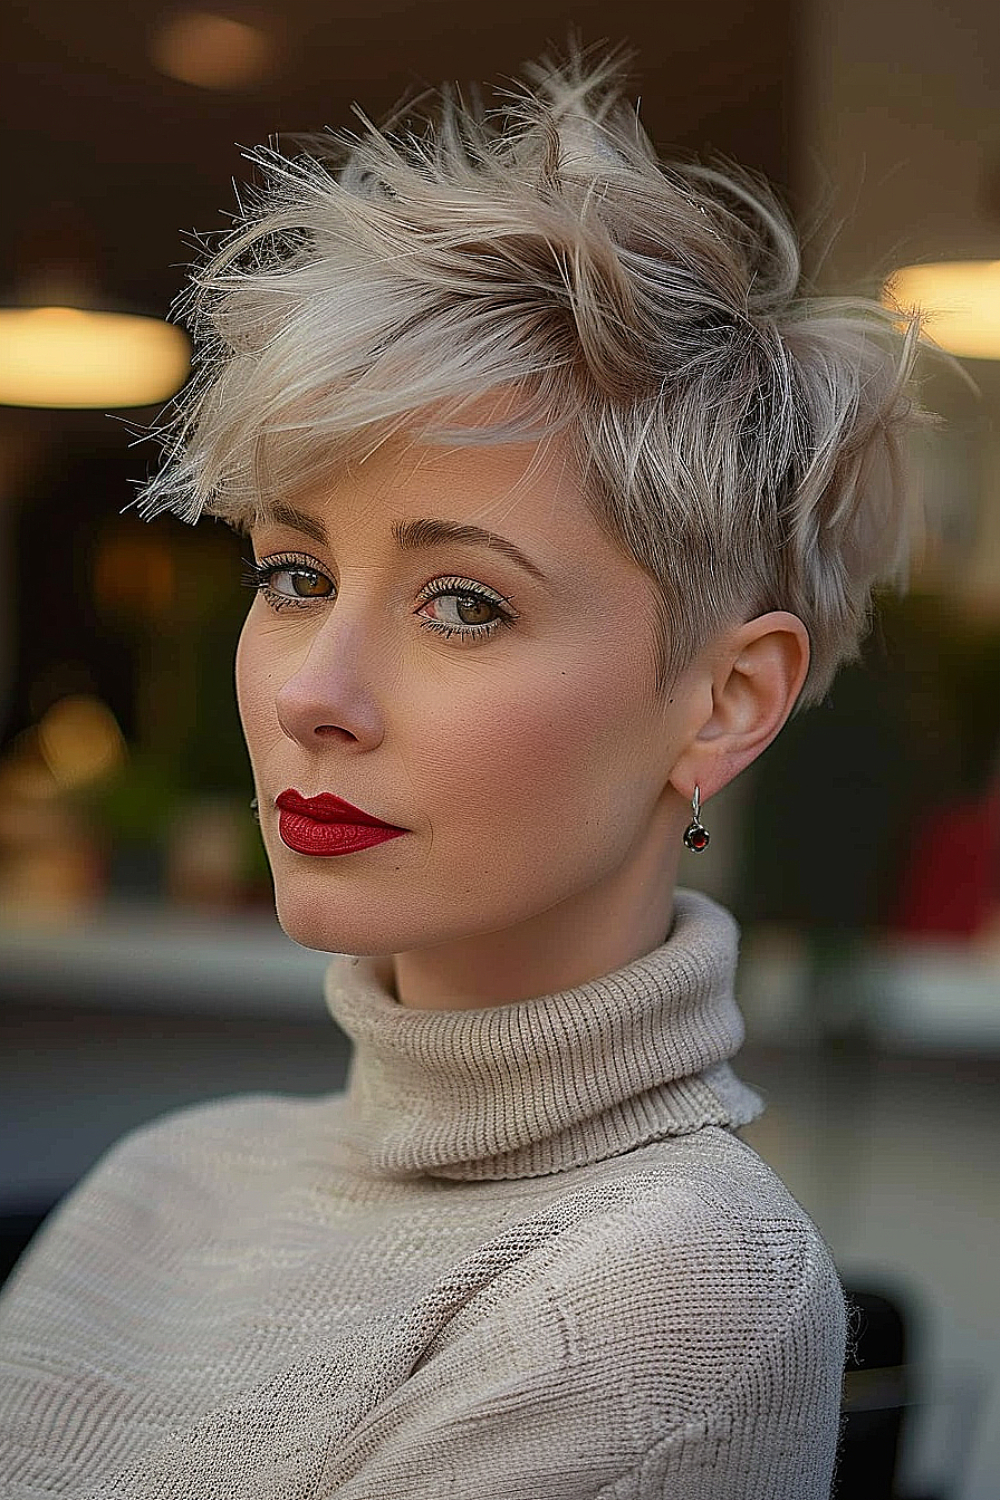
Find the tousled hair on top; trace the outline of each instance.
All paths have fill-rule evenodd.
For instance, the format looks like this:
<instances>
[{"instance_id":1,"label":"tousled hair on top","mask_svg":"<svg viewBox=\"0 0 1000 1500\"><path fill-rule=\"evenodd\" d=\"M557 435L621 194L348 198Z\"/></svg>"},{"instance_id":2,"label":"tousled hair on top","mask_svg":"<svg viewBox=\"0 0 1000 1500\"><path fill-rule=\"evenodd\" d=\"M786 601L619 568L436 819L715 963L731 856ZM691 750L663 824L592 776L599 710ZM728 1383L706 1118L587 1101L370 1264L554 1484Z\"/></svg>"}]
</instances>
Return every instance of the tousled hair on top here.
<instances>
[{"instance_id":1,"label":"tousled hair on top","mask_svg":"<svg viewBox=\"0 0 1000 1500\"><path fill-rule=\"evenodd\" d=\"M802 295L798 239L776 195L757 175L728 163L661 162L623 94L619 59L574 56L527 66L527 82L492 111L445 88L428 114L406 124L295 137L306 149L294 157L260 146L248 158L264 171L222 242L194 272L175 308L196 340L195 373L153 429L167 460L132 501L147 519L167 509L190 523L207 511L245 532L268 500L324 480L334 465L416 425L422 441L477 442L557 435L570 446L593 518L656 585L656 691L663 692L715 632L775 608L794 612L809 630L812 662L795 710L823 699L840 664L856 658L872 619L872 591L879 583L905 584L920 519L906 475L904 436L924 416L909 389L920 318L866 299ZM461 418L489 390L517 397L489 427Z\"/></svg>"}]
</instances>

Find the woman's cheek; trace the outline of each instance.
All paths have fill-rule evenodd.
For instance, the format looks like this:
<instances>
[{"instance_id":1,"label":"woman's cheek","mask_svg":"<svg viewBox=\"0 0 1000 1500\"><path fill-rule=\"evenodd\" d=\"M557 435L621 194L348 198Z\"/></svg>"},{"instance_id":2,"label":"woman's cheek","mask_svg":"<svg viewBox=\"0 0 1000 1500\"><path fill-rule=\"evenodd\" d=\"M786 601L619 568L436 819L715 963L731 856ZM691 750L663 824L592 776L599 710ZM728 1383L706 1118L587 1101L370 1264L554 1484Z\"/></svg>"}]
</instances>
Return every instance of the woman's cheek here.
<instances>
[{"instance_id":1,"label":"woman's cheek","mask_svg":"<svg viewBox=\"0 0 1000 1500\"><path fill-rule=\"evenodd\" d=\"M586 789L581 783L581 770L588 760L593 724L593 701L588 715L586 704L593 691L592 680L586 690L575 690L559 676L525 682L514 694L485 693L473 713L467 705L456 721L453 717L449 742L442 729L441 743L451 743L465 786L479 798L484 808L534 807L540 815L557 803L564 808Z\"/></svg>"},{"instance_id":2,"label":"woman's cheek","mask_svg":"<svg viewBox=\"0 0 1000 1500\"><path fill-rule=\"evenodd\" d=\"M238 637L234 662L234 676L238 710L245 737L248 735L254 677L251 669L250 649L248 645L248 627L245 623Z\"/></svg>"},{"instance_id":3,"label":"woman's cheek","mask_svg":"<svg viewBox=\"0 0 1000 1500\"><path fill-rule=\"evenodd\" d=\"M280 637L266 628L269 622L255 617L256 605L246 620L238 638L234 660L234 675L238 707L246 738L263 734L273 737L273 726L277 723L276 696L279 687L295 668Z\"/></svg>"}]
</instances>

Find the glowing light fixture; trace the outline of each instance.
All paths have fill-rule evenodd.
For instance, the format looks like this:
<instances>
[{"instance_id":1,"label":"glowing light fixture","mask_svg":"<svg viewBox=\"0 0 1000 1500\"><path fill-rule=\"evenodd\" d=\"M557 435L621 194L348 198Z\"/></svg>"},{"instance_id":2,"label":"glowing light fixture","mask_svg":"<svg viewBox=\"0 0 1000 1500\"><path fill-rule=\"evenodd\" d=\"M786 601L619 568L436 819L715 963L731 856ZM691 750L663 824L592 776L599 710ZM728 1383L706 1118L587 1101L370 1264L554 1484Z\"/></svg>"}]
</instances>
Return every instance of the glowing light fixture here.
<instances>
[{"instance_id":1,"label":"glowing light fixture","mask_svg":"<svg viewBox=\"0 0 1000 1500\"><path fill-rule=\"evenodd\" d=\"M48 408L110 408L141 406L166 400L180 388L190 369L190 342L182 330L153 317L117 312L92 311L70 306L0 307L0 404Z\"/></svg>"},{"instance_id":2,"label":"glowing light fixture","mask_svg":"<svg viewBox=\"0 0 1000 1500\"><path fill-rule=\"evenodd\" d=\"M925 331L928 336L945 350L960 357L982 359L1000 359L1000 264L1000 260L940 262L902 267L886 282L885 299L903 307L918 307L926 314Z\"/></svg>"},{"instance_id":3,"label":"glowing light fixture","mask_svg":"<svg viewBox=\"0 0 1000 1500\"><path fill-rule=\"evenodd\" d=\"M59 700L47 710L37 728L37 741L44 762L58 786L66 789L88 784L120 769L128 758L125 742L113 713L102 701L91 695L72 695Z\"/></svg>"},{"instance_id":4,"label":"glowing light fixture","mask_svg":"<svg viewBox=\"0 0 1000 1500\"><path fill-rule=\"evenodd\" d=\"M198 10L177 12L166 20L150 41L150 53L155 66L166 75L196 86L206 88L231 89L250 86L262 80L272 68L273 48L270 38L258 27L229 17Z\"/></svg>"}]
</instances>

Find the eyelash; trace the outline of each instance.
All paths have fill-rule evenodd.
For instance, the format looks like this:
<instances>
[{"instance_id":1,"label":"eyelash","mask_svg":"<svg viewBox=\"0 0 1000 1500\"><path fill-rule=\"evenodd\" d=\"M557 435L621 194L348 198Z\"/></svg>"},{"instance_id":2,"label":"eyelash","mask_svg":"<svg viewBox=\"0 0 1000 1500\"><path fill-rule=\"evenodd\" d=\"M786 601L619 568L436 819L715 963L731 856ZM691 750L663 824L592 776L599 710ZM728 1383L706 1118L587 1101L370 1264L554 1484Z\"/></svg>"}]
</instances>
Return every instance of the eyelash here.
<instances>
[{"instance_id":1,"label":"eyelash","mask_svg":"<svg viewBox=\"0 0 1000 1500\"><path fill-rule=\"evenodd\" d=\"M453 596L485 602L500 611L498 618L480 625L459 627L446 625L426 617L420 617L420 624L447 639L456 635L465 640L483 639L496 633L501 627L513 624L517 616L503 606L510 605L507 597L493 594L455 577L435 580L436 588L429 584L422 590L420 596L424 605L436 598ZM279 594L269 586L272 576L285 571L297 570L325 578L325 574L310 559L286 553L259 564L255 558L243 557L242 584L263 595L271 608L277 612L287 607L300 608L330 597L317 595L314 599Z\"/></svg>"}]
</instances>

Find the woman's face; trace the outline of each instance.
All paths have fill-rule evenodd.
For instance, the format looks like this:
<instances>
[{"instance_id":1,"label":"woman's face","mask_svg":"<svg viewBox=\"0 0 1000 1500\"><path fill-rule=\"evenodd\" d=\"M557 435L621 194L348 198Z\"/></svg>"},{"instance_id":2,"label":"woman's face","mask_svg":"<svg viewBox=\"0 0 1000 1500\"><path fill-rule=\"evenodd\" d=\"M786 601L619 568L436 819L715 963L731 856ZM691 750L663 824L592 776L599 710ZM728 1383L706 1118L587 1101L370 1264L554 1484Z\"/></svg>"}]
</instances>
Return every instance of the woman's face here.
<instances>
[{"instance_id":1,"label":"woman's face","mask_svg":"<svg viewBox=\"0 0 1000 1500\"><path fill-rule=\"evenodd\" d=\"M479 975L481 998L489 991L500 953L512 986L544 983L594 943L593 927L649 919L661 942L669 924L674 853L663 853L684 801L667 784L680 734L679 707L654 699L653 584L598 529L560 452L526 443L450 449L396 442L295 505L308 522L271 517L250 535L257 564L277 565L249 610L236 653L237 695L259 800L261 828L274 879L279 920L289 936L309 948L355 954L435 953L459 985ZM308 799L326 791L406 831L403 835L350 853L304 854L283 842L275 798L288 788ZM400 547L392 527L433 518L486 529L521 550L530 570L497 546L453 540Z\"/></svg>"}]
</instances>

